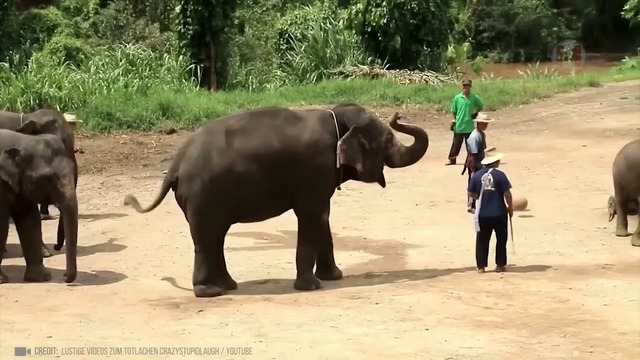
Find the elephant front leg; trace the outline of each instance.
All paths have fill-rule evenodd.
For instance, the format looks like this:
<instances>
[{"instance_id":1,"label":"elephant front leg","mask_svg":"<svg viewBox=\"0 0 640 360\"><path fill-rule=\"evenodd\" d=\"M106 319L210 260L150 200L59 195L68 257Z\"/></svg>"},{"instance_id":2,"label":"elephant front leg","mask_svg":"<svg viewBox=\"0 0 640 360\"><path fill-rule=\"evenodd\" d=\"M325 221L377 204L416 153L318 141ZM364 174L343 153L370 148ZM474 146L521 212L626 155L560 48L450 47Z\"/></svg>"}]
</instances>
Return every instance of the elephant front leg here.
<instances>
[{"instance_id":1,"label":"elephant front leg","mask_svg":"<svg viewBox=\"0 0 640 360\"><path fill-rule=\"evenodd\" d=\"M326 228L323 224L322 217L322 213L301 213L297 211L296 214L298 218L298 239L296 253L296 258L297 276L293 287L298 290L316 290L322 287L320 282L313 273L313 269L319 254L318 249L318 245L327 237Z\"/></svg>"},{"instance_id":2,"label":"elephant front leg","mask_svg":"<svg viewBox=\"0 0 640 360\"><path fill-rule=\"evenodd\" d=\"M342 271L337 267L334 256L333 243L329 220L329 214L328 210L322 219L322 230L318 234L319 238L318 247L318 254L316 264L315 276L322 280L337 280L343 277Z\"/></svg>"},{"instance_id":3,"label":"elephant front leg","mask_svg":"<svg viewBox=\"0 0 640 360\"><path fill-rule=\"evenodd\" d=\"M51 280L51 274L44 266L41 246L42 242L41 222L37 204L31 204L22 211L17 214L13 218L18 233L21 246L26 263L26 269L24 277L24 281L29 282L43 282Z\"/></svg>"}]
</instances>

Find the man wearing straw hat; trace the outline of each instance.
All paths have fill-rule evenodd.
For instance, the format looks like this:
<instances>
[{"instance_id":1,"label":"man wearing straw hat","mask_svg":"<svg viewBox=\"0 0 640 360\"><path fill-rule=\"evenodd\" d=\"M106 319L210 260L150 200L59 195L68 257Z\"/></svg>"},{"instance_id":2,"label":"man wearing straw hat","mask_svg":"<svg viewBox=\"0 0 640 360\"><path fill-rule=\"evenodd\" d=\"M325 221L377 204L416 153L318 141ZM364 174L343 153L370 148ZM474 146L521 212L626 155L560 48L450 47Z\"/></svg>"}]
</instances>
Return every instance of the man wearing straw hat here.
<instances>
[{"instance_id":1,"label":"man wearing straw hat","mask_svg":"<svg viewBox=\"0 0 640 360\"><path fill-rule=\"evenodd\" d=\"M513 217L513 208L512 195L510 191L511 185L506 175L498 169L501 160L505 155L501 153L496 153L485 157L480 163L485 167L474 173L469 184L468 191L469 197L478 199L477 208L474 215L474 222L476 233L476 261L478 273L484 273L488 263L489 246L492 233L496 232L496 272L505 272L507 263L507 254L506 247L508 236L508 216Z\"/></svg>"},{"instance_id":2,"label":"man wearing straw hat","mask_svg":"<svg viewBox=\"0 0 640 360\"><path fill-rule=\"evenodd\" d=\"M487 128L489 123L495 121L483 112L479 112L474 120L476 127L467 140L467 158L465 162L465 169L467 169L469 173L469 181L474 173L482 169L481 161L484 159L486 146L486 136L485 131ZM475 199L468 198L468 212L473 213L475 210Z\"/></svg>"}]
</instances>

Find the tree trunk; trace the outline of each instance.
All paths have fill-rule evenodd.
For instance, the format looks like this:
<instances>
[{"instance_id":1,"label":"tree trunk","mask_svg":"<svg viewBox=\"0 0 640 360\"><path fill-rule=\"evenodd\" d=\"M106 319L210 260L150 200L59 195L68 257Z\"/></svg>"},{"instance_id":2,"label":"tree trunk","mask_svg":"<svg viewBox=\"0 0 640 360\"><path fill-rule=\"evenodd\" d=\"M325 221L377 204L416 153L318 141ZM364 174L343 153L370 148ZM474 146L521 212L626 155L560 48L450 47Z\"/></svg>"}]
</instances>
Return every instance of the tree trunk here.
<instances>
[{"instance_id":1,"label":"tree trunk","mask_svg":"<svg viewBox=\"0 0 640 360\"><path fill-rule=\"evenodd\" d=\"M216 91L217 89L216 63L216 50L214 42L212 38L213 37L209 37L210 55L210 82L209 87L210 91Z\"/></svg>"}]
</instances>

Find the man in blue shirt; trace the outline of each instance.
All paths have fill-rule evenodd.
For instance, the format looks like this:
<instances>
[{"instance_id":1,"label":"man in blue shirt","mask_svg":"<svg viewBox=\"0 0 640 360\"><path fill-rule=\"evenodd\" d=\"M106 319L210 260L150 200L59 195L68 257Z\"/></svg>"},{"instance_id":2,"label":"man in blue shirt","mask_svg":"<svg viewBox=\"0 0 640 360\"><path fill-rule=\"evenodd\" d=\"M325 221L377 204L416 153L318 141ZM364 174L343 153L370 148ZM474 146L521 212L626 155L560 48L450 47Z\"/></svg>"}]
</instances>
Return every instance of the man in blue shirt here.
<instances>
[{"instance_id":1,"label":"man in blue shirt","mask_svg":"<svg viewBox=\"0 0 640 360\"><path fill-rule=\"evenodd\" d=\"M488 264L488 257L491 234L495 231L497 240L496 249L496 272L502 272L506 271L507 257L506 247L508 234L508 218L513 216L512 196L510 191L511 185L506 175L501 171L497 169L504 154L499 153L484 158L481 162L485 167L474 173L469 183L468 194L471 198L478 199L477 206L474 216L474 223L477 234L476 239L476 260L478 272L483 273Z\"/></svg>"}]
</instances>

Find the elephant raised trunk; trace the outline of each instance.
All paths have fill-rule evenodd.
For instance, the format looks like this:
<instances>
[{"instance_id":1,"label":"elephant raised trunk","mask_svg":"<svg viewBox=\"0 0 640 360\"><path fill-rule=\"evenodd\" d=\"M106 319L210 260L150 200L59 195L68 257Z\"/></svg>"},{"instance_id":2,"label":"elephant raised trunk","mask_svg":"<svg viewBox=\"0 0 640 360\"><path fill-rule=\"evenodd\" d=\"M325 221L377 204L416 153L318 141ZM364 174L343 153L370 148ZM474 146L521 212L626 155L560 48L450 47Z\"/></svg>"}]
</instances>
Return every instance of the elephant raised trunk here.
<instances>
[{"instance_id":1,"label":"elephant raised trunk","mask_svg":"<svg viewBox=\"0 0 640 360\"><path fill-rule=\"evenodd\" d=\"M70 283L76 279L77 271L77 266L76 262L77 252L78 224L78 203L74 183L70 181L65 181L61 186L63 195L57 205L60 211L60 217L64 227L64 232L66 240L66 265L65 282Z\"/></svg>"},{"instance_id":2,"label":"elephant raised trunk","mask_svg":"<svg viewBox=\"0 0 640 360\"><path fill-rule=\"evenodd\" d=\"M405 167L414 164L422 158L428 149L429 141L428 134L420 127L416 125L398 123L399 115L395 113L390 122L391 128L399 132L413 136L414 140L413 144L409 146L402 144L394 135L392 142L385 156L385 164L391 168Z\"/></svg>"}]
</instances>

